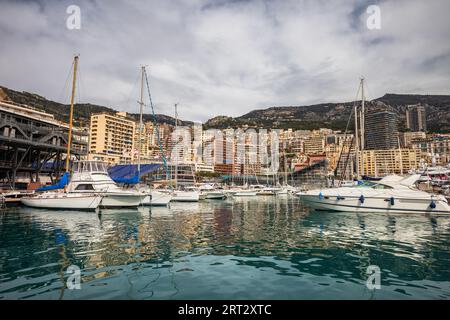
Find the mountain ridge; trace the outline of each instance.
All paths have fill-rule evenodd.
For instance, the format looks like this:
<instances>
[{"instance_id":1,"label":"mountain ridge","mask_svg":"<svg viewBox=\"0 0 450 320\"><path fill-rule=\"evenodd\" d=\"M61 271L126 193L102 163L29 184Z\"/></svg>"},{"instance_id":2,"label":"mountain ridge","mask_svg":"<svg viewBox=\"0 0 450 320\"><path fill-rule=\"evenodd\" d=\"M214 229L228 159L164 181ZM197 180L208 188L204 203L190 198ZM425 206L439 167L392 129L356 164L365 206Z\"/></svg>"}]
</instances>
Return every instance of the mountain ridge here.
<instances>
[{"instance_id":1,"label":"mountain ridge","mask_svg":"<svg viewBox=\"0 0 450 320\"><path fill-rule=\"evenodd\" d=\"M345 129L354 104L360 102L349 101L345 102L322 103L302 106L295 105L289 106L275 106L253 110L239 117L232 117L220 115L207 120L203 125L205 129L212 128L221 129L242 127L292 129L310 129L326 128L341 130ZM373 110L380 107L380 105L398 114L400 131L405 131L406 123L406 105L421 103L426 106L428 128L430 132L437 132L446 133L450 132L450 95L428 95L387 93L381 97L367 102L367 110ZM0 98L10 100L16 103L28 105L37 109L53 114L56 119L68 122L69 105L53 101L34 93L16 91L0 85ZM113 114L117 111L112 108L89 103L77 103L74 112L75 125L88 125L90 114L104 112ZM157 122L174 125L176 120L172 117L162 114L156 114ZM143 114L144 121L152 121L154 117L150 114ZM138 121L139 116L137 113L127 113L131 117ZM179 120L180 125L190 125L194 122ZM353 122L349 121L349 128L353 129Z\"/></svg>"}]
</instances>

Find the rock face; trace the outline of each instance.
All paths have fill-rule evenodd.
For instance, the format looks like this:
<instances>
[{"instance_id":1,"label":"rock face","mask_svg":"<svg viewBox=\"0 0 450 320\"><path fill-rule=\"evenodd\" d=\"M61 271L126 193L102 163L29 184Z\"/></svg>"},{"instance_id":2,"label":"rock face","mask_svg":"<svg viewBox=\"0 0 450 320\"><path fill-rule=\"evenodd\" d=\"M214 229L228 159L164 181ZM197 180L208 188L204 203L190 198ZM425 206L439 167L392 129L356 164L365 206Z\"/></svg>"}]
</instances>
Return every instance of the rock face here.
<instances>
[{"instance_id":1,"label":"rock face","mask_svg":"<svg viewBox=\"0 0 450 320\"><path fill-rule=\"evenodd\" d=\"M205 126L209 128L220 128L244 126L256 127L273 128L316 129L325 127L337 130L344 130L346 126L355 102L345 102L341 103L327 103L305 106L290 106L272 107L265 109L254 110L242 116L236 118L224 117L215 117L206 122ZM450 95L415 95L393 94L386 94L384 96L366 103L366 111L371 112L382 109L386 109L398 113L399 125L400 130L404 130L406 126L406 106L420 103L425 105L428 130L431 132L450 132ZM351 120L348 128L353 129L354 124Z\"/></svg>"}]
</instances>

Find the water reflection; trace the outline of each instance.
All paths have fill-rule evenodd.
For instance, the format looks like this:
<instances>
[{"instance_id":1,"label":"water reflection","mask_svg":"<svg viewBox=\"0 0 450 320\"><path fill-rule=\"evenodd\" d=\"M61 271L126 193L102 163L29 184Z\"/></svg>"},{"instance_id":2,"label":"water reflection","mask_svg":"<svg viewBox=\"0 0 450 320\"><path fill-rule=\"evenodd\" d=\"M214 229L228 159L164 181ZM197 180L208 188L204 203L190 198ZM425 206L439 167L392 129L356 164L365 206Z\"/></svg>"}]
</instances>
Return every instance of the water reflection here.
<instances>
[{"instance_id":1,"label":"water reflection","mask_svg":"<svg viewBox=\"0 0 450 320\"><path fill-rule=\"evenodd\" d=\"M309 212L294 198L259 197L251 199L242 198L194 203L174 203L169 207L141 208L134 210L103 210L99 213L45 211L24 208L2 214L0 226L1 237L0 254L0 297L9 299L22 298L79 298L132 299L187 298L194 299L217 298L327 298L450 298L450 251L448 244L450 237L450 219L446 217L433 217L425 215L399 215ZM64 272L71 263L82 268L82 290L63 290L66 276ZM378 265L382 270L382 291L370 292L365 288L366 269L370 265Z\"/></svg>"}]
</instances>

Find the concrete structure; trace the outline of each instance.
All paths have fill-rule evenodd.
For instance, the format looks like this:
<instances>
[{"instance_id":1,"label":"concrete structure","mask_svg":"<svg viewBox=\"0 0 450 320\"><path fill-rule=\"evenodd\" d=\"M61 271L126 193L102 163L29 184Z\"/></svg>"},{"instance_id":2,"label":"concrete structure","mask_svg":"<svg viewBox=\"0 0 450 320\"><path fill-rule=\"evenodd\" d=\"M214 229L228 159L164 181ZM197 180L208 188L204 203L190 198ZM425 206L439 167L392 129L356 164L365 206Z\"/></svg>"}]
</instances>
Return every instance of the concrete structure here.
<instances>
[{"instance_id":1,"label":"concrete structure","mask_svg":"<svg viewBox=\"0 0 450 320\"><path fill-rule=\"evenodd\" d=\"M119 163L130 163L135 153L134 140L136 125L132 119L127 118L127 114L124 112L118 112L114 115L104 113L91 115L90 129L89 159L101 160L110 163L118 164Z\"/></svg>"},{"instance_id":2,"label":"concrete structure","mask_svg":"<svg viewBox=\"0 0 450 320\"><path fill-rule=\"evenodd\" d=\"M18 104L8 101L0 101L0 179L11 187L15 187L16 181L19 175L26 176L26 180L30 182L40 181L40 174L50 174L55 178L59 178L60 174L64 169L64 160L66 156L68 136L68 124L55 120L53 115L35 109L29 106ZM71 155L75 158L80 159L87 155L88 139L87 129L73 128Z\"/></svg>"}]
</instances>

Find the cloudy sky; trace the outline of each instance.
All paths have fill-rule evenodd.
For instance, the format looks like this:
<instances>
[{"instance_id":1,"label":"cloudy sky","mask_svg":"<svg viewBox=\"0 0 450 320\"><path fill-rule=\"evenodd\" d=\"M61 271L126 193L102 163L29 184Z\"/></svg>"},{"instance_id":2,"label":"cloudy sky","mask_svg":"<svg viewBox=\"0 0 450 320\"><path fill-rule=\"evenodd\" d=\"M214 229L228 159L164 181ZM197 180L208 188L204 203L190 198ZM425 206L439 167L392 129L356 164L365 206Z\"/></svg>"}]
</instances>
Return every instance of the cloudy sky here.
<instances>
[{"instance_id":1,"label":"cloudy sky","mask_svg":"<svg viewBox=\"0 0 450 320\"><path fill-rule=\"evenodd\" d=\"M369 100L387 93L450 94L450 0L398 0L384 1L338 0L287 0L281 1L247 0L94 1L42 1L0 1L0 84L14 89L35 92L48 98L68 103L67 77L74 53L80 53L80 84L79 101L111 106L117 109L138 112L139 68L143 63L148 66L152 94L158 113L173 114L173 104L178 101L180 118L202 121L217 115L239 116L254 109L280 105L300 105L325 102L354 100L360 76L364 75L367 81ZM74 4L81 8L81 30L70 30L66 27L67 7ZM366 22L369 16L365 9L372 4L378 5L381 11L381 30L368 30Z\"/></svg>"}]
</instances>

